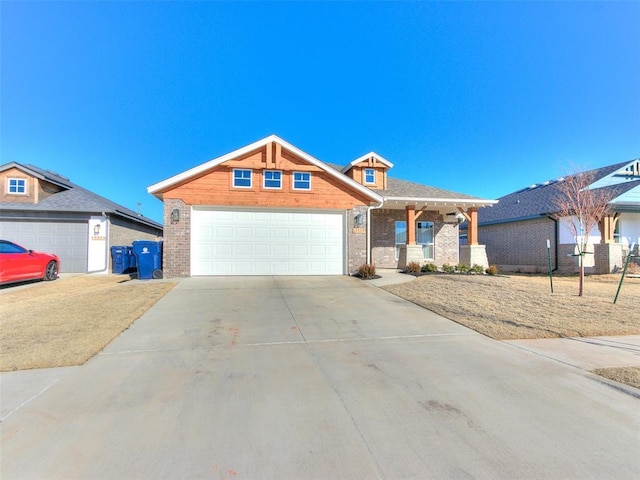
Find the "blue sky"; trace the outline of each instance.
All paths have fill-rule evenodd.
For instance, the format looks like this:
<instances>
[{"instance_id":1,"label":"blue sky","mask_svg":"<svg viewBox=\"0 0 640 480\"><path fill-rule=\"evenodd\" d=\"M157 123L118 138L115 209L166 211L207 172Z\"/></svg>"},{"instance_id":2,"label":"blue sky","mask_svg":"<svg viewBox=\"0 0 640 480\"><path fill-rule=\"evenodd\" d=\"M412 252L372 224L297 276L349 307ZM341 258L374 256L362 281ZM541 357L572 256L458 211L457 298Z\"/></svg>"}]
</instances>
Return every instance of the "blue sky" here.
<instances>
[{"instance_id":1,"label":"blue sky","mask_svg":"<svg viewBox=\"0 0 640 480\"><path fill-rule=\"evenodd\" d=\"M530 184L561 176L576 166L593 168L640 157L640 2L63 2L0 2L1 34L1 132L0 163L14 161L54 170L82 186L136 211L139 201L143 215L162 221L162 203L147 193L145 187L274 133L320 160L343 165L372 150L394 163L393 176L463 193L494 199Z\"/></svg>"}]
</instances>

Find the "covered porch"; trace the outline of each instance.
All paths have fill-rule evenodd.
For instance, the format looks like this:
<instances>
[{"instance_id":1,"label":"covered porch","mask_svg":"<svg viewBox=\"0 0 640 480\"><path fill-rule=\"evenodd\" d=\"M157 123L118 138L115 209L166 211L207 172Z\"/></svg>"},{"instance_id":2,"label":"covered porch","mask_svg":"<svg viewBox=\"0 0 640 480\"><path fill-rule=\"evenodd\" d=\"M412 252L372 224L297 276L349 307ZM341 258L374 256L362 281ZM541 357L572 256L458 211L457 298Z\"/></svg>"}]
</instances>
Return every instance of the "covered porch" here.
<instances>
[{"instance_id":1,"label":"covered porch","mask_svg":"<svg viewBox=\"0 0 640 480\"><path fill-rule=\"evenodd\" d=\"M408 198L385 198L382 207L371 212L370 253L371 261L381 268L405 268L409 262L416 262L420 264L433 263L437 265L465 263L470 266L477 264L487 268L488 262L484 246L478 243L478 209L496 203L492 200L466 199ZM460 246L459 233L460 225L465 222L467 226L467 243Z\"/></svg>"}]
</instances>

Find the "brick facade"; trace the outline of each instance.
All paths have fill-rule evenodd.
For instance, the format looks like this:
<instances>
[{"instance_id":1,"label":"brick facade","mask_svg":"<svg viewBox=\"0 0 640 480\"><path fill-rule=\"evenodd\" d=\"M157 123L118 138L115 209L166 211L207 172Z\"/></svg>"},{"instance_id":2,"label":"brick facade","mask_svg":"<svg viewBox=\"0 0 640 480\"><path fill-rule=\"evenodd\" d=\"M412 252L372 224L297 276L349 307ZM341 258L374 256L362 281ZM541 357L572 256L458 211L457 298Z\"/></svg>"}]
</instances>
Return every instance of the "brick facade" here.
<instances>
[{"instance_id":1,"label":"brick facade","mask_svg":"<svg viewBox=\"0 0 640 480\"><path fill-rule=\"evenodd\" d=\"M538 219L492 225L480 226L478 230L479 243L485 245L489 264L496 264L501 271L544 272L548 271L547 239L550 239L551 247L552 268L556 268L556 254L555 250L556 238L556 222L548 217L542 217Z\"/></svg>"},{"instance_id":2,"label":"brick facade","mask_svg":"<svg viewBox=\"0 0 640 480\"><path fill-rule=\"evenodd\" d=\"M191 211L191 207L178 199L166 199L164 202L164 233L163 256L163 272L165 278L186 277L190 276ZM174 209L179 210L179 221L173 224L171 220L171 215Z\"/></svg>"},{"instance_id":3,"label":"brick facade","mask_svg":"<svg viewBox=\"0 0 640 480\"><path fill-rule=\"evenodd\" d=\"M352 274L357 272L359 267L367 262L366 248L367 240L366 236L367 207L363 206L358 206L347 212L346 222L347 236L347 263L348 273ZM362 215L362 226L355 226L355 219L357 215Z\"/></svg>"}]
</instances>

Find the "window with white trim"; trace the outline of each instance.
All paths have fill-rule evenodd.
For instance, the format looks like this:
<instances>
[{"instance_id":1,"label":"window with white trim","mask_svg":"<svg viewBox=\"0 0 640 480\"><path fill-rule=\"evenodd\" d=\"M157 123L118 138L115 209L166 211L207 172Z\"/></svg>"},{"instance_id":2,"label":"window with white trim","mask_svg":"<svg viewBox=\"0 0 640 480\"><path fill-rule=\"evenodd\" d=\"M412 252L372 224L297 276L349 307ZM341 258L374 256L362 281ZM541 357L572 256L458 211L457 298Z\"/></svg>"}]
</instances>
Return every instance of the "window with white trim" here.
<instances>
[{"instance_id":1,"label":"window with white trim","mask_svg":"<svg viewBox=\"0 0 640 480\"><path fill-rule=\"evenodd\" d=\"M274 170L265 170L263 177L263 187L266 189L282 189L282 172Z\"/></svg>"},{"instance_id":2,"label":"window with white trim","mask_svg":"<svg viewBox=\"0 0 640 480\"><path fill-rule=\"evenodd\" d=\"M248 169L233 169L233 187L240 188L252 188L252 170Z\"/></svg>"},{"instance_id":3,"label":"window with white trim","mask_svg":"<svg viewBox=\"0 0 640 480\"><path fill-rule=\"evenodd\" d=\"M311 190L311 172L293 172L293 190Z\"/></svg>"},{"instance_id":4,"label":"window with white trim","mask_svg":"<svg viewBox=\"0 0 640 480\"><path fill-rule=\"evenodd\" d=\"M27 180L23 178L8 178L8 183L7 192L10 194L21 194L23 195L27 193Z\"/></svg>"},{"instance_id":5,"label":"window with white trim","mask_svg":"<svg viewBox=\"0 0 640 480\"><path fill-rule=\"evenodd\" d=\"M406 221L395 221L395 256L396 260L399 258L400 246L406 245L407 237L407 225Z\"/></svg>"},{"instance_id":6,"label":"window with white trim","mask_svg":"<svg viewBox=\"0 0 640 480\"><path fill-rule=\"evenodd\" d=\"M423 257L426 259L434 259L434 226L433 222L418 221L416 225L416 244L422 245L423 251Z\"/></svg>"},{"instance_id":7,"label":"window with white trim","mask_svg":"<svg viewBox=\"0 0 640 480\"><path fill-rule=\"evenodd\" d=\"M367 184L375 184L375 170L371 168L368 168L364 170L364 183Z\"/></svg>"}]
</instances>

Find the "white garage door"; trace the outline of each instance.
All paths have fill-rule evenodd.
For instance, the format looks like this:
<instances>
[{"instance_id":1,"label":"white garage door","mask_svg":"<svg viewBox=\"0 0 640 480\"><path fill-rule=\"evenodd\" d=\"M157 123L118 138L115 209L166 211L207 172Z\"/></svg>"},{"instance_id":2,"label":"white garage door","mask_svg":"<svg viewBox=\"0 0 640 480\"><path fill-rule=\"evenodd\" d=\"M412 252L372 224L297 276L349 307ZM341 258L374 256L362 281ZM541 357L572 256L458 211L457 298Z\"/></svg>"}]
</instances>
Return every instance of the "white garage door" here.
<instances>
[{"instance_id":1,"label":"white garage door","mask_svg":"<svg viewBox=\"0 0 640 480\"><path fill-rule=\"evenodd\" d=\"M344 233L342 213L327 213L274 210L245 211L193 209L192 216L191 275L314 275L343 274L343 239Z\"/></svg>"}]
</instances>

